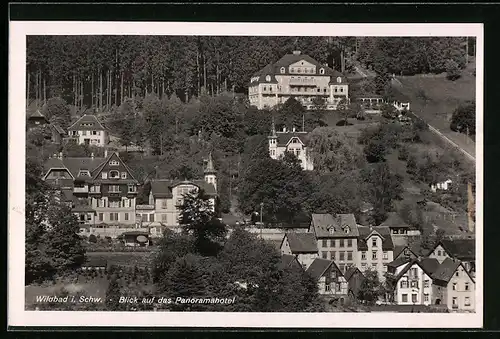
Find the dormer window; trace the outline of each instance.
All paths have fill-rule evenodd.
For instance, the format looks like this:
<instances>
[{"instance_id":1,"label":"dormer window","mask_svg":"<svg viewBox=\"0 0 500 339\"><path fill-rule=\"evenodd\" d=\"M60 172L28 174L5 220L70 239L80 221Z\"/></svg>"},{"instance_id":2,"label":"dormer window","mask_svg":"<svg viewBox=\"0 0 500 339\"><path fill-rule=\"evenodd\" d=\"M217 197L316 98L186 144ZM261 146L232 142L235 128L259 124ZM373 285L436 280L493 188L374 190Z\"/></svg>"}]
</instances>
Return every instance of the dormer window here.
<instances>
[{"instance_id":1,"label":"dormer window","mask_svg":"<svg viewBox=\"0 0 500 339\"><path fill-rule=\"evenodd\" d=\"M125 172L121 172L121 179L127 179L127 173Z\"/></svg>"},{"instance_id":2,"label":"dormer window","mask_svg":"<svg viewBox=\"0 0 500 339\"><path fill-rule=\"evenodd\" d=\"M341 83L342 81L341 77L337 77L336 81L337 79L337 83Z\"/></svg>"},{"instance_id":3,"label":"dormer window","mask_svg":"<svg viewBox=\"0 0 500 339\"><path fill-rule=\"evenodd\" d=\"M329 230L329 232L330 234L334 234L335 232L335 228L334 227L330 227Z\"/></svg>"},{"instance_id":4,"label":"dormer window","mask_svg":"<svg viewBox=\"0 0 500 339\"><path fill-rule=\"evenodd\" d=\"M285 72L285 67L281 67L280 72L282 74L286 73Z\"/></svg>"},{"instance_id":5,"label":"dormer window","mask_svg":"<svg viewBox=\"0 0 500 339\"><path fill-rule=\"evenodd\" d=\"M118 166L119 164L119 162L115 160L111 160L109 163L110 166Z\"/></svg>"},{"instance_id":6,"label":"dormer window","mask_svg":"<svg viewBox=\"0 0 500 339\"><path fill-rule=\"evenodd\" d=\"M112 179L118 179L120 177L120 173L117 171L113 171L115 170L109 172L109 178Z\"/></svg>"},{"instance_id":7,"label":"dormer window","mask_svg":"<svg viewBox=\"0 0 500 339\"><path fill-rule=\"evenodd\" d=\"M325 72L324 68L321 68L320 70L320 74L324 74Z\"/></svg>"},{"instance_id":8,"label":"dormer window","mask_svg":"<svg viewBox=\"0 0 500 339\"><path fill-rule=\"evenodd\" d=\"M78 176L90 176L90 172L87 170L80 170Z\"/></svg>"},{"instance_id":9,"label":"dormer window","mask_svg":"<svg viewBox=\"0 0 500 339\"><path fill-rule=\"evenodd\" d=\"M344 232L347 234L350 233L350 227L349 226L345 226L344 228Z\"/></svg>"},{"instance_id":10,"label":"dormer window","mask_svg":"<svg viewBox=\"0 0 500 339\"><path fill-rule=\"evenodd\" d=\"M266 81L269 81L267 82L271 81L271 76L269 75L266 76Z\"/></svg>"}]
</instances>

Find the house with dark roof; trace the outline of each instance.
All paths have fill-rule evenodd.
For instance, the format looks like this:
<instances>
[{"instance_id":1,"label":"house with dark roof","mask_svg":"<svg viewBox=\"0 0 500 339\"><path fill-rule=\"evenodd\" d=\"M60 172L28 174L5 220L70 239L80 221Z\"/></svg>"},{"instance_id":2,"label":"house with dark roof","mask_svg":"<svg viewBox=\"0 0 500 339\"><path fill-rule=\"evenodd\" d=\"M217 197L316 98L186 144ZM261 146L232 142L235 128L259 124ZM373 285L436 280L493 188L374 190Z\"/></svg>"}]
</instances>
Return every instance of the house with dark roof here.
<instances>
[{"instance_id":1,"label":"house with dark roof","mask_svg":"<svg viewBox=\"0 0 500 339\"><path fill-rule=\"evenodd\" d=\"M434 273L432 270L436 268L436 262L417 260L411 260L410 262L401 265L397 267L395 272L394 293L394 302L399 305L429 305L432 303L433 293L432 278Z\"/></svg>"},{"instance_id":2,"label":"house with dark roof","mask_svg":"<svg viewBox=\"0 0 500 339\"><path fill-rule=\"evenodd\" d=\"M450 311L475 311L475 281L462 262L456 259L446 258L439 266L433 275L433 304L443 304L447 306Z\"/></svg>"},{"instance_id":3,"label":"house with dark roof","mask_svg":"<svg viewBox=\"0 0 500 339\"><path fill-rule=\"evenodd\" d=\"M310 148L308 148L308 133L303 130L299 131L295 126L290 130L285 126L279 131L276 130L274 120L273 118L270 135L268 136L269 152L270 157L274 159L280 159L287 152L294 154L299 160L303 169L306 170L313 170L314 168L312 158L310 154Z\"/></svg>"},{"instance_id":4,"label":"house with dark roof","mask_svg":"<svg viewBox=\"0 0 500 339\"><path fill-rule=\"evenodd\" d=\"M363 273L367 268L377 272L381 281L383 281L385 273L388 269L387 264L393 261L393 257L394 247L391 236L391 231L388 227L380 226L372 227L362 226L358 226L359 234L357 245L357 260L358 266Z\"/></svg>"},{"instance_id":5,"label":"house with dark roof","mask_svg":"<svg viewBox=\"0 0 500 339\"><path fill-rule=\"evenodd\" d=\"M306 271L318 284L318 291L320 295L337 296L347 296L348 292L348 284L343 274L335 263L334 261L320 258L316 258L307 269Z\"/></svg>"},{"instance_id":6,"label":"house with dark roof","mask_svg":"<svg viewBox=\"0 0 500 339\"><path fill-rule=\"evenodd\" d=\"M306 269L312 263L314 259L318 257L318 247L316 239L313 233L299 233L289 232L284 235L280 248L282 255L291 255L295 256L301 265Z\"/></svg>"},{"instance_id":7,"label":"house with dark roof","mask_svg":"<svg viewBox=\"0 0 500 339\"><path fill-rule=\"evenodd\" d=\"M135 210L138 182L134 177L131 170L122 160L117 153L112 153L108 156L106 151L104 158L88 157L66 157L61 153L50 158L45 162L43 180L57 190L63 193L65 201L71 201L71 205L81 224L86 225L104 224L109 225L135 225Z\"/></svg>"},{"instance_id":8,"label":"house with dark roof","mask_svg":"<svg viewBox=\"0 0 500 339\"><path fill-rule=\"evenodd\" d=\"M331 110L335 110L342 99L349 100L348 90L349 86L346 77L341 73L325 65L320 63L308 55L303 54L299 51L294 51L293 53L285 55L276 62L270 64L253 74L250 80L248 93L250 104L257 107L259 109L270 108L283 103L293 97L302 103L306 109L314 109L318 99L324 102L326 109Z\"/></svg>"},{"instance_id":9,"label":"house with dark roof","mask_svg":"<svg viewBox=\"0 0 500 339\"><path fill-rule=\"evenodd\" d=\"M344 275L348 285L348 294L351 298L356 299L357 297L362 284L365 278L362 272L360 271L358 267L353 266L348 268Z\"/></svg>"},{"instance_id":10,"label":"house with dark roof","mask_svg":"<svg viewBox=\"0 0 500 339\"><path fill-rule=\"evenodd\" d=\"M204 179L194 180L180 180L158 179L151 180L151 190L149 194L149 204L146 209L141 209L136 212L141 215L141 220L143 225L155 226L159 225L176 229L179 225L180 207L183 204L184 194L195 193L201 190L209 197L213 211L215 211L218 199L216 170L215 170L211 154L209 154L204 171Z\"/></svg>"},{"instance_id":11,"label":"house with dark roof","mask_svg":"<svg viewBox=\"0 0 500 339\"><path fill-rule=\"evenodd\" d=\"M298 261L296 256L287 254L283 254L281 257L280 264L279 262L278 266L280 269L293 268L303 269L303 267Z\"/></svg>"},{"instance_id":12,"label":"house with dark roof","mask_svg":"<svg viewBox=\"0 0 500 339\"><path fill-rule=\"evenodd\" d=\"M311 220L311 224L309 232L314 234L317 240L319 254L321 258L335 261L343 273L348 266L356 266L358 261L358 254L357 256L358 246L357 242L359 235L358 225L353 214L339 214L335 215L329 214L312 214Z\"/></svg>"},{"instance_id":13,"label":"house with dark roof","mask_svg":"<svg viewBox=\"0 0 500 339\"><path fill-rule=\"evenodd\" d=\"M429 251L428 256L432 258L436 258L439 262L443 262L447 258L457 259L462 262L466 270L474 276L475 274L475 239L443 239L435 244L433 248Z\"/></svg>"},{"instance_id":14,"label":"house with dark roof","mask_svg":"<svg viewBox=\"0 0 500 339\"><path fill-rule=\"evenodd\" d=\"M108 130L98 119L95 115L84 114L76 121L68 127L68 136L67 140L78 144L91 145L102 147L107 145L109 141L109 134Z\"/></svg>"},{"instance_id":15,"label":"house with dark roof","mask_svg":"<svg viewBox=\"0 0 500 339\"><path fill-rule=\"evenodd\" d=\"M46 138L51 140L52 142L57 144L61 144L63 139L66 135L66 132L59 125L52 123L38 110L30 115L27 119L27 127L28 131L37 130L35 129L41 130L46 129Z\"/></svg>"}]
</instances>

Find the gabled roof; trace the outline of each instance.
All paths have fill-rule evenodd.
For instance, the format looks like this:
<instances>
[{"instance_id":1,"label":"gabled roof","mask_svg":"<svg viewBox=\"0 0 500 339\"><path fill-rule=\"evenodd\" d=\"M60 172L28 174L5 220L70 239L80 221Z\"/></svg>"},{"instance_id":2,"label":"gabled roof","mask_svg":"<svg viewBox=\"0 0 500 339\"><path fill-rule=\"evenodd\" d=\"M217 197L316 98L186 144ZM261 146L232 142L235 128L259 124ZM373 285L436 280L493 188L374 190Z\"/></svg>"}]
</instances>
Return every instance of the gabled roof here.
<instances>
[{"instance_id":1,"label":"gabled roof","mask_svg":"<svg viewBox=\"0 0 500 339\"><path fill-rule=\"evenodd\" d=\"M285 235L284 239L287 238L290 248L291 252L295 254L302 253L317 253L318 251L317 243L314 234L310 233L294 233L290 232Z\"/></svg>"},{"instance_id":2,"label":"gabled roof","mask_svg":"<svg viewBox=\"0 0 500 339\"><path fill-rule=\"evenodd\" d=\"M297 259L294 255L283 254L281 258L281 260L279 264L278 263L279 268L283 268L282 269L290 267L295 264L295 265L299 264L298 265L297 267L301 267L301 266Z\"/></svg>"},{"instance_id":3,"label":"gabled roof","mask_svg":"<svg viewBox=\"0 0 500 339\"><path fill-rule=\"evenodd\" d=\"M314 279L318 280L327 270L330 266L334 265L334 266L339 273L340 271L334 261L329 260L320 258L315 258L311 265L307 268L306 272L310 274Z\"/></svg>"},{"instance_id":4,"label":"gabled roof","mask_svg":"<svg viewBox=\"0 0 500 339\"><path fill-rule=\"evenodd\" d=\"M379 235L382 239L382 247L384 251L389 251L394 250L394 246L390 232L390 230L388 227L378 226L372 227L362 226L358 225L359 236L357 244L358 244L358 250L364 251L368 250L368 246L366 242L374 235Z\"/></svg>"},{"instance_id":5,"label":"gabled roof","mask_svg":"<svg viewBox=\"0 0 500 339\"><path fill-rule=\"evenodd\" d=\"M276 133L277 141L277 145L280 147L284 147L288 145L290 141L294 138L298 138L300 142L306 146L307 146L308 142L308 133L306 132L278 132Z\"/></svg>"},{"instance_id":6,"label":"gabled roof","mask_svg":"<svg viewBox=\"0 0 500 339\"><path fill-rule=\"evenodd\" d=\"M341 238L358 237L359 233L355 218L353 214L338 214L334 217L333 215L329 214L312 214L312 220L311 222L313 226L315 234L317 238ZM344 232L345 226L349 226L349 233ZM329 231L333 228L333 232Z\"/></svg>"},{"instance_id":7,"label":"gabled roof","mask_svg":"<svg viewBox=\"0 0 500 339\"><path fill-rule=\"evenodd\" d=\"M402 265L406 264L412 261L412 259L405 257L400 257L387 264L387 266L396 268L401 266Z\"/></svg>"},{"instance_id":8,"label":"gabled roof","mask_svg":"<svg viewBox=\"0 0 500 339\"><path fill-rule=\"evenodd\" d=\"M107 130L99 121L95 115L88 115L86 114L81 117L74 123L68 128L68 131L77 130L93 130L97 131L101 130ZM85 126L85 124L92 124L92 126Z\"/></svg>"},{"instance_id":9,"label":"gabled roof","mask_svg":"<svg viewBox=\"0 0 500 339\"><path fill-rule=\"evenodd\" d=\"M346 272L345 272L344 276L347 282L348 281L353 277L353 276L356 272L357 271L364 277L363 273L355 266L350 266Z\"/></svg>"},{"instance_id":10,"label":"gabled roof","mask_svg":"<svg viewBox=\"0 0 500 339\"><path fill-rule=\"evenodd\" d=\"M151 181L151 192L154 198L173 198L172 189L177 186L183 184L187 184L194 185L204 190L207 195L216 195L216 191L214 185L210 184L203 180L188 180L184 181L178 180L156 179Z\"/></svg>"},{"instance_id":11,"label":"gabled roof","mask_svg":"<svg viewBox=\"0 0 500 339\"><path fill-rule=\"evenodd\" d=\"M37 110L29 116L28 119L32 118L36 119L37 118L42 118L46 120L48 123L48 119L39 111L41 110Z\"/></svg>"},{"instance_id":12,"label":"gabled roof","mask_svg":"<svg viewBox=\"0 0 500 339\"><path fill-rule=\"evenodd\" d=\"M432 273L436 272L436 271L440 265L439 261L437 259L433 258L422 258L420 262L427 272L431 272Z\"/></svg>"},{"instance_id":13,"label":"gabled roof","mask_svg":"<svg viewBox=\"0 0 500 339\"><path fill-rule=\"evenodd\" d=\"M58 133L62 135L66 135L66 133L64 129L58 125L56 124L51 124L51 125L57 132Z\"/></svg>"},{"instance_id":14,"label":"gabled roof","mask_svg":"<svg viewBox=\"0 0 500 339\"><path fill-rule=\"evenodd\" d=\"M410 268L411 268L415 265L419 266L429 277L433 277L433 273L428 270L428 268L424 267L421 262L417 259L415 259L405 266L405 267L396 277L396 282L398 282L404 274L406 274Z\"/></svg>"},{"instance_id":15,"label":"gabled roof","mask_svg":"<svg viewBox=\"0 0 500 339\"><path fill-rule=\"evenodd\" d=\"M447 253L452 257L462 261L475 260L475 239L443 239L435 245L431 251L434 251L437 245L441 244Z\"/></svg>"},{"instance_id":16,"label":"gabled roof","mask_svg":"<svg viewBox=\"0 0 500 339\"><path fill-rule=\"evenodd\" d=\"M406 249L407 249L416 257L417 257L422 254L422 251L420 249L420 244L418 243L419 244L415 244L400 246L395 246L394 250L393 257L396 258Z\"/></svg>"},{"instance_id":17,"label":"gabled roof","mask_svg":"<svg viewBox=\"0 0 500 339\"><path fill-rule=\"evenodd\" d=\"M76 157L63 157L62 159L56 158L49 158L44 164L44 168L46 172L46 176L49 173L50 169L67 169L74 178L78 177L79 171L82 169L88 170L91 172L101 165L105 158Z\"/></svg>"},{"instance_id":18,"label":"gabled roof","mask_svg":"<svg viewBox=\"0 0 500 339\"><path fill-rule=\"evenodd\" d=\"M410 224L409 226L397 213L393 212L389 212L387 219L379 226L386 226L392 228L410 228Z\"/></svg>"},{"instance_id":19,"label":"gabled roof","mask_svg":"<svg viewBox=\"0 0 500 339\"><path fill-rule=\"evenodd\" d=\"M134 184L138 182L133 175L132 171L120 157L118 152L113 152L94 169L91 171L92 175L92 178L95 183L111 183ZM117 158L120 164L122 164L128 173L127 179L120 179L119 182L112 179L101 179L99 176L104 168L110 161L113 157Z\"/></svg>"},{"instance_id":20,"label":"gabled roof","mask_svg":"<svg viewBox=\"0 0 500 339\"><path fill-rule=\"evenodd\" d=\"M449 259L451 258L446 258L437 269L434 273L433 275L433 279L439 280L448 283L453 276L459 266L462 266L472 280L474 281L473 279L459 260Z\"/></svg>"}]
</instances>

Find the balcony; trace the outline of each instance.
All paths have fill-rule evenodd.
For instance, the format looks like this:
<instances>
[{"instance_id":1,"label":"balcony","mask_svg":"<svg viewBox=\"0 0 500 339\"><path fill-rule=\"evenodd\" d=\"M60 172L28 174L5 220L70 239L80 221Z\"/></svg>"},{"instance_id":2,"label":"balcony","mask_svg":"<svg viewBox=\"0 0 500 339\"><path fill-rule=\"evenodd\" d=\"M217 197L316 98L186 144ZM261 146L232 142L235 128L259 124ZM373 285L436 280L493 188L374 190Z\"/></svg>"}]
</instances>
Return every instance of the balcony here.
<instances>
[{"instance_id":1,"label":"balcony","mask_svg":"<svg viewBox=\"0 0 500 339\"><path fill-rule=\"evenodd\" d=\"M294 79L290 79L289 84L291 86L316 86L316 80L314 79L306 79L302 78L298 79L296 78L292 78Z\"/></svg>"},{"instance_id":2,"label":"balcony","mask_svg":"<svg viewBox=\"0 0 500 339\"><path fill-rule=\"evenodd\" d=\"M84 187L74 187L74 193L88 193L89 191L88 187L86 186Z\"/></svg>"}]
</instances>

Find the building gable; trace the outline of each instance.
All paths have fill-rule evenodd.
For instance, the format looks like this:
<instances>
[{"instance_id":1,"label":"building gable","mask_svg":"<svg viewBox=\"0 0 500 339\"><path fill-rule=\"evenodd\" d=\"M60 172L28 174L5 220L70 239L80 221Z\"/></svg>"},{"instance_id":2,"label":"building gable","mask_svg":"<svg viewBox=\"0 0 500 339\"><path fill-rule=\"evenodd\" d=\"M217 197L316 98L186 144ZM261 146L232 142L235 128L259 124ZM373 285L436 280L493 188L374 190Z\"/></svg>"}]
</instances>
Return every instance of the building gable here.
<instances>
[{"instance_id":1,"label":"building gable","mask_svg":"<svg viewBox=\"0 0 500 339\"><path fill-rule=\"evenodd\" d=\"M75 178L68 169L69 168L63 167L53 167L55 168L50 168L46 173L43 178L43 180L54 179L70 179L74 180ZM63 177L61 174L64 173ZM58 175L54 174L58 173Z\"/></svg>"},{"instance_id":2,"label":"building gable","mask_svg":"<svg viewBox=\"0 0 500 339\"><path fill-rule=\"evenodd\" d=\"M117 180L117 184L121 182L126 183L137 183L137 181L134 177L131 171L118 155L117 153L112 153L95 171L93 174L93 179L98 181L105 180ZM103 177L103 172L105 174Z\"/></svg>"}]
</instances>

